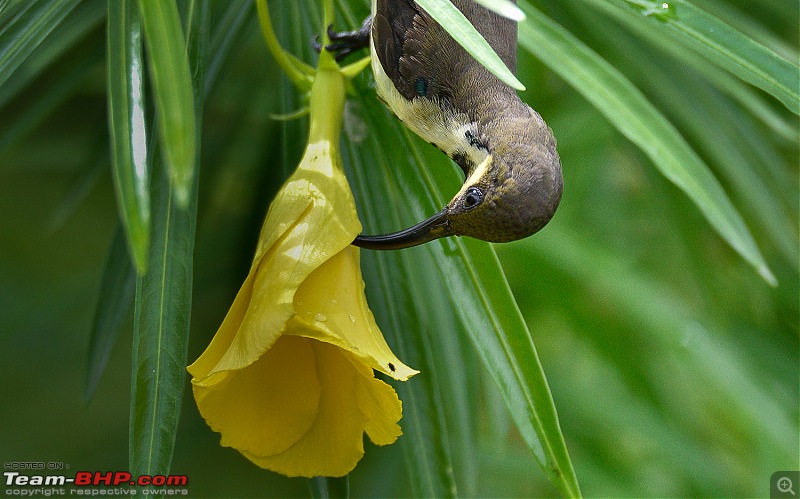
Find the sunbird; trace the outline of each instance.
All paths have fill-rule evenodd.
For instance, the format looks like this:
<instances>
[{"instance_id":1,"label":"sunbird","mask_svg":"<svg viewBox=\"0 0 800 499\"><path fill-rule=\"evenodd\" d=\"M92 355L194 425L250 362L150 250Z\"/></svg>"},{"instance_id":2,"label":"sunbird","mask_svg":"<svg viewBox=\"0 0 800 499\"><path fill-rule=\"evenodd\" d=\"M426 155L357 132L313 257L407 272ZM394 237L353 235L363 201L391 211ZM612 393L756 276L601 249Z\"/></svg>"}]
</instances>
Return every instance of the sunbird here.
<instances>
[{"instance_id":1,"label":"sunbird","mask_svg":"<svg viewBox=\"0 0 800 499\"><path fill-rule=\"evenodd\" d=\"M373 0L371 14L359 30L341 33L328 29L332 42L327 49L338 51L340 57L369 45L378 96L407 127L450 157L464 172L465 180L461 188L443 210L408 229L384 235L359 235L352 244L368 249L385 250L412 247L438 238L457 235L493 242L506 242L524 238L537 232L550 221L560 202L563 186L561 165L552 131L539 114L521 100L514 89L501 81L466 51L413 0ZM469 0L451 0L483 36L512 72L516 72L517 46L517 24Z\"/></svg>"}]
</instances>

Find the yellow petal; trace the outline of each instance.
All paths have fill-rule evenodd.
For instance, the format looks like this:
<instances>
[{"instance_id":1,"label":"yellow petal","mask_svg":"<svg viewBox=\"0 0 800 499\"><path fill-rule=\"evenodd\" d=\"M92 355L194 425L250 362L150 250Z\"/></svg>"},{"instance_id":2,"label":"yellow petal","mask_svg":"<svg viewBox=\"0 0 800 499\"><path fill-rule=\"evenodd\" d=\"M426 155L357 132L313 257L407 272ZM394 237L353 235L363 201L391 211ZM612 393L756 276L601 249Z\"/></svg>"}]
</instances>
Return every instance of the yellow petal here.
<instances>
[{"instance_id":1,"label":"yellow petal","mask_svg":"<svg viewBox=\"0 0 800 499\"><path fill-rule=\"evenodd\" d=\"M199 381L206 384L216 382L215 374L244 368L254 362L266 352L280 336L288 320L293 314L292 302L295 291L313 268L281 253L282 245L279 243L262 257L258 265L254 266L236 297L232 306L210 345L197 361L187 368L194 378L209 378Z\"/></svg>"},{"instance_id":2,"label":"yellow petal","mask_svg":"<svg viewBox=\"0 0 800 499\"><path fill-rule=\"evenodd\" d=\"M208 378L220 360L226 353L233 342L250 304L255 273L251 271L238 293L222 324L204 353L191 365L187 369L193 377L193 383L197 380L207 383L213 383L217 380Z\"/></svg>"},{"instance_id":3,"label":"yellow petal","mask_svg":"<svg viewBox=\"0 0 800 499\"><path fill-rule=\"evenodd\" d=\"M246 452L268 455L279 454L294 444L307 433L318 417L322 388L319 384L314 352L309 341L298 338L286 337L280 339L266 354L246 368L225 373L221 382L212 387L194 384L193 389L198 408L211 428L222 434L221 444Z\"/></svg>"},{"instance_id":4,"label":"yellow petal","mask_svg":"<svg viewBox=\"0 0 800 499\"><path fill-rule=\"evenodd\" d=\"M206 351L188 370L194 378L208 378L204 383L216 383L216 373L243 368L255 361L277 340L294 311L293 302L297 290L313 271L350 244L361 229L351 192L331 144L323 141L308 146L301 164L283 187L270 208L262 230L256 255L248 277L218 332Z\"/></svg>"},{"instance_id":5,"label":"yellow petal","mask_svg":"<svg viewBox=\"0 0 800 499\"><path fill-rule=\"evenodd\" d=\"M308 144L298 168L281 189L271 205L260 236L255 261L266 252L290 229L303 244L291 243L294 257L312 258L315 267L351 243L361 230L352 193L341 166L338 151L334 145L326 140Z\"/></svg>"},{"instance_id":6,"label":"yellow petal","mask_svg":"<svg viewBox=\"0 0 800 499\"><path fill-rule=\"evenodd\" d=\"M294 307L297 314L291 321L291 333L314 338L333 344L351 352L371 367L399 380L405 380L418 372L402 363L389 348L367 304L360 267L360 255L358 247L348 246L323 264L307 277L295 295Z\"/></svg>"},{"instance_id":7,"label":"yellow petal","mask_svg":"<svg viewBox=\"0 0 800 499\"><path fill-rule=\"evenodd\" d=\"M296 443L280 454L274 455L251 449L241 452L259 466L290 476L343 476L351 471L364 454L363 435L366 430L374 442L382 444L393 443L402 432L397 424L401 416L402 405L392 387L374 377L371 369L342 350L330 344L300 337L283 337L275 346L285 341L306 342L313 351L319 383L321 388L318 414L308 430Z\"/></svg>"}]
</instances>

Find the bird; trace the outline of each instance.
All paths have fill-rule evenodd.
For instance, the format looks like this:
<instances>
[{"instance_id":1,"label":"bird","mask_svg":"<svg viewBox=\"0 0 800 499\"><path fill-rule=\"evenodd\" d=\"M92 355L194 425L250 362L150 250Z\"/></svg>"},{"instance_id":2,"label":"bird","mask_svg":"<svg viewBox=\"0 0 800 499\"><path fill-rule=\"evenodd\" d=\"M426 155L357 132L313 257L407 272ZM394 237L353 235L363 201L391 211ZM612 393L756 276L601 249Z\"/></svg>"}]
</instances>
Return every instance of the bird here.
<instances>
[{"instance_id":1,"label":"bird","mask_svg":"<svg viewBox=\"0 0 800 499\"><path fill-rule=\"evenodd\" d=\"M426 12L413 0L372 0L372 14L356 32L336 33L329 29L330 47L337 48L341 57L364 45L369 45L377 95L404 125L450 157L463 171L465 180L461 188L442 210L424 221L400 231L381 235L358 235L352 244L366 249L381 250L403 249L448 236L466 236L490 242L509 242L527 237L542 229L552 218L560 202L563 188L562 169L553 132L538 113L522 101L513 88L498 79L464 49ZM469 0L451 0L482 35L512 72L516 74L517 44L517 24Z\"/></svg>"}]
</instances>

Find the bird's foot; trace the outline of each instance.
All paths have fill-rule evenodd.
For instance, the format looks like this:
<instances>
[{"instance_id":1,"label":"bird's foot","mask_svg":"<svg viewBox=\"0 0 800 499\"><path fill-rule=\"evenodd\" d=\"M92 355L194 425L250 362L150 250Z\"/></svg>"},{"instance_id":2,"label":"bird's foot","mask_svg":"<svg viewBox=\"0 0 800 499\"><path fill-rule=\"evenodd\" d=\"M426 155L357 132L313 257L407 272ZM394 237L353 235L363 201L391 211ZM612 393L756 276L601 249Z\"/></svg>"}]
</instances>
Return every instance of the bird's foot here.
<instances>
[{"instance_id":1,"label":"bird's foot","mask_svg":"<svg viewBox=\"0 0 800 499\"><path fill-rule=\"evenodd\" d=\"M328 26L327 31L331 43L324 48L335 55L336 62L339 62L352 53L367 47L369 42L372 18L370 15L358 30L338 32L334 31L332 25ZM312 45L317 52L322 51L322 46L319 40L319 34L312 39Z\"/></svg>"}]
</instances>

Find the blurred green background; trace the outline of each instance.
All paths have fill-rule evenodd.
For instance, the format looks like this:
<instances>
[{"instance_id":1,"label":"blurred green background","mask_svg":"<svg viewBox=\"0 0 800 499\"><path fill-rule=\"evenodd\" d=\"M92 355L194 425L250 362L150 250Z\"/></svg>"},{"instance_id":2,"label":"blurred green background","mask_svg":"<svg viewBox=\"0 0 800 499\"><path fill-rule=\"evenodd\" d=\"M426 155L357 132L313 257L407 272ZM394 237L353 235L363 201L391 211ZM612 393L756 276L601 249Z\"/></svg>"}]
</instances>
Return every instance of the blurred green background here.
<instances>
[{"instance_id":1,"label":"blurred green background","mask_svg":"<svg viewBox=\"0 0 800 499\"><path fill-rule=\"evenodd\" d=\"M589 0L540 0L531 2L617 68L668 119L715 174L744 219L779 284L772 288L716 233L689 198L655 169L651 161L577 91L526 50L520 49L518 78L529 88L523 95L555 131L564 170L564 197L554 220L540 233L524 241L494 246L511 288L531 332L558 411L562 431L584 496L767 496L773 471L799 468L800 386L798 214L798 119L776 99L747 85L725 86L687 61L688 48L670 50ZM129 312L94 395L86 399L90 336L105 262L119 224L110 168L105 55L105 1L78 1L62 22L0 87L0 398L0 455L3 461L63 461L73 469L112 470L127 469L132 323ZM203 107L189 361L200 355L223 318L248 269L261 222L274 193L301 155L305 121L281 122L270 117L302 106L263 45L252 2L210 2L212 49L219 51ZM556 494L508 417L505 406L458 322L438 316L421 325L444 339L404 361L440 380L451 374L464 392L445 394L447 417L462 418L449 435L457 495L519 497ZM194 497L308 496L307 480L285 478L260 469L220 442L198 415L187 382L171 473L188 475ZM693 3L797 64L799 8L796 1L699 0ZM346 161L358 202L376 178L354 167L353 152L368 143L400 170L407 150L390 139L398 126L369 90L371 74L354 81L360 95L345 110ZM415 448L403 439L384 449L367 444L367 454L350 478L352 496L407 496L420 493L409 476ZM311 1L273 0L274 21L284 44L305 61L315 61L308 40L320 24ZM411 137L430 167L443 170L441 192L453 194L460 182L456 168L431 147ZM380 258L365 252L363 263L370 303L379 303ZM345 13L336 24L353 28L368 10L366 1L337 2ZM0 2L0 62L8 50L9 18L17 3ZM415 247L401 256L411 270L436 264L429 249ZM397 279L392 281L409 301L426 301L425 288ZM398 389L406 404L427 402L414 398L416 377ZM399 337L414 338L417 330L385 331L394 348ZM391 229L388 222L366 220L365 227Z\"/></svg>"}]
</instances>

